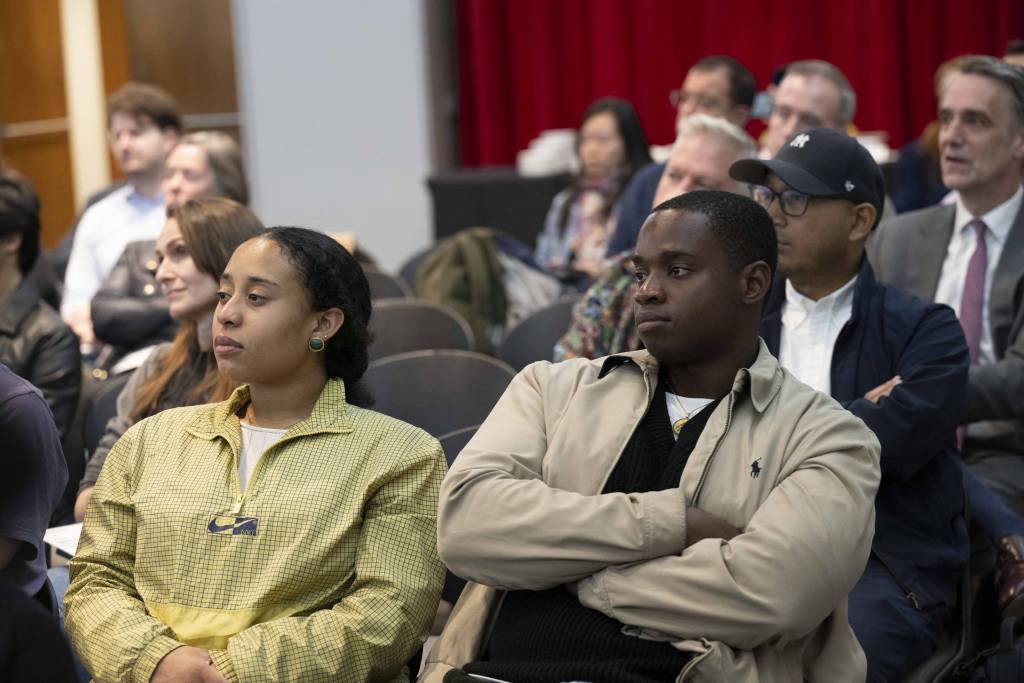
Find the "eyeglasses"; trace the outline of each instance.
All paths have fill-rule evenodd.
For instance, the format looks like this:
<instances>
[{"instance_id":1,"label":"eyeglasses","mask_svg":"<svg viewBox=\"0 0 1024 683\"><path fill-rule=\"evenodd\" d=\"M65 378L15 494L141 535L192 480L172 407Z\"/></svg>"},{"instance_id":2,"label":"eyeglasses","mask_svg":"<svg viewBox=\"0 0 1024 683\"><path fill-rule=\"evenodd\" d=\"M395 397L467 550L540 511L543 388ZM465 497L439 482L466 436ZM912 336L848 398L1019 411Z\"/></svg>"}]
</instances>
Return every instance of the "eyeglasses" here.
<instances>
[{"instance_id":1,"label":"eyeglasses","mask_svg":"<svg viewBox=\"0 0 1024 683\"><path fill-rule=\"evenodd\" d=\"M749 192L752 199L767 211L774 200L778 196L781 211L786 215L792 217L799 217L805 214L811 197L808 195L792 189L777 192L769 187L757 184L748 184Z\"/></svg>"},{"instance_id":2,"label":"eyeglasses","mask_svg":"<svg viewBox=\"0 0 1024 683\"><path fill-rule=\"evenodd\" d=\"M673 108L677 108L692 98L696 100L699 109L706 111L715 111L721 109L721 104L719 101L707 96L701 95L689 95L681 88L670 91L669 98L670 103Z\"/></svg>"}]
</instances>

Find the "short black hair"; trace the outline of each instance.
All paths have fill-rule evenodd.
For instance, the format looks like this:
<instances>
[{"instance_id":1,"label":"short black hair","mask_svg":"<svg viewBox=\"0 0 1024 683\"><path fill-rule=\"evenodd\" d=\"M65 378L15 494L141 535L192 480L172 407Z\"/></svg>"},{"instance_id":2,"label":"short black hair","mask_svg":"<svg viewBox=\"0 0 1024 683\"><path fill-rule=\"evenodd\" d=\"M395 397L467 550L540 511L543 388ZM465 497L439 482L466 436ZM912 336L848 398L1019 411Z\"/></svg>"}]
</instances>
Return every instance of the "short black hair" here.
<instances>
[{"instance_id":1,"label":"short black hair","mask_svg":"<svg viewBox=\"0 0 1024 683\"><path fill-rule=\"evenodd\" d=\"M652 211L682 211L704 215L709 227L721 244L729 260L735 267L740 268L757 261L764 261L769 267L773 278L777 267L777 241L773 222L766 210L751 199L731 192L702 190L689 192L669 199L655 207Z\"/></svg>"},{"instance_id":2,"label":"short black hair","mask_svg":"<svg viewBox=\"0 0 1024 683\"><path fill-rule=\"evenodd\" d=\"M29 182L8 171L0 176L0 237L16 233L21 235L18 263L22 275L27 275L34 266L39 254L40 215L40 205L37 195Z\"/></svg>"},{"instance_id":3,"label":"short black hair","mask_svg":"<svg viewBox=\"0 0 1024 683\"><path fill-rule=\"evenodd\" d=\"M753 75L744 65L734 58L726 55L713 55L701 59L693 66L691 70L707 72L721 69L726 71L730 86L730 99L733 105L744 105L752 108L757 91L756 81Z\"/></svg>"}]
</instances>

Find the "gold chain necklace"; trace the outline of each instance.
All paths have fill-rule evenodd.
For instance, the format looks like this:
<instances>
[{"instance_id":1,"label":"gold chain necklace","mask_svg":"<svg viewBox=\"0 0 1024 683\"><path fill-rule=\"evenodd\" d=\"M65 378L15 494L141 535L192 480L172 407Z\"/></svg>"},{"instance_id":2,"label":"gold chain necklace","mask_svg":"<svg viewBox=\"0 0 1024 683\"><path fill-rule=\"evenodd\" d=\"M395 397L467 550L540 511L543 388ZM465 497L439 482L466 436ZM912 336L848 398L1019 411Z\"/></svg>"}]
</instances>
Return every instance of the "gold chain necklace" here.
<instances>
[{"instance_id":1,"label":"gold chain necklace","mask_svg":"<svg viewBox=\"0 0 1024 683\"><path fill-rule=\"evenodd\" d=\"M679 396L672 391L672 395L679 410L684 416L676 420L672 424L672 430L674 435L678 436L682 429L690 420L692 416L699 409L695 409L692 411L686 411Z\"/></svg>"},{"instance_id":2,"label":"gold chain necklace","mask_svg":"<svg viewBox=\"0 0 1024 683\"><path fill-rule=\"evenodd\" d=\"M691 411L687 411L684 406L681 399L675 389L671 379L666 377L669 390L679 411L683 414L683 417L676 420L672 423L671 427L674 435L678 436L683 428L690 420L694 413L698 412L700 408L696 408Z\"/></svg>"}]
</instances>

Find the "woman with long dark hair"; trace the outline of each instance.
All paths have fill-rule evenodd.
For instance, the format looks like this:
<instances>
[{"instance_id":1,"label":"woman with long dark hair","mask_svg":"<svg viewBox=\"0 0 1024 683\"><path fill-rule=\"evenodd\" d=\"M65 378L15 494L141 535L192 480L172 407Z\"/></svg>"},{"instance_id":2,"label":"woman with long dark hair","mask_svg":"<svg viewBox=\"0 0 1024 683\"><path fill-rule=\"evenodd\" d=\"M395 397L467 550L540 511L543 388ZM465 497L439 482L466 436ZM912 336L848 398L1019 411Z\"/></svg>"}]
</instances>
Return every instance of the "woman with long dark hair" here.
<instances>
[{"instance_id":1,"label":"woman with long dark hair","mask_svg":"<svg viewBox=\"0 0 1024 683\"><path fill-rule=\"evenodd\" d=\"M646 139L634 109L630 103L622 99L609 97L596 100L584 112L578 133L577 147L580 169L570 187L556 195L549 210L543 231L538 238L535 259L545 270L565 280L592 279L599 272L615 222L615 204L634 173L651 161Z\"/></svg>"},{"instance_id":2,"label":"woman with long dark hair","mask_svg":"<svg viewBox=\"0 0 1024 683\"><path fill-rule=\"evenodd\" d=\"M66 629L89 670L100 680L387 681L402 679L402 668L427 633L439 601L444 571L436 552L436 497L447 466L438 442L420 429L353 404L365 401L358 385L368 363L370 296L367 280L355 259L330 237L304 228L274 228L237 248L221 277L213 329L213 348L221 373L241 386L220 403L164 411L133 425L111 451L88 510L66 600Z\"/></svg>"},{"instance_id":3,"label":"woman with long dark hair","mask_svg":"<svg viewBox=\"0 0 1024 683\"><path fill-rule=\"evenodd\" d=\"M83 518L94 486L110 450L127 429L136 422L163 409L223 400L236 385L218 373L212 350L211 329L219 278L235 248L265 229L258 218L246 207L228 199L209 198L187 201L179 207L169 209L167 222L155 246L156 278L168 302L170 316L181 325L173 341L160 345L134 373L119 396L116 415L110 420L95 452L86 466L75 507L76 521Z\"/></svg>"}]
</instances>

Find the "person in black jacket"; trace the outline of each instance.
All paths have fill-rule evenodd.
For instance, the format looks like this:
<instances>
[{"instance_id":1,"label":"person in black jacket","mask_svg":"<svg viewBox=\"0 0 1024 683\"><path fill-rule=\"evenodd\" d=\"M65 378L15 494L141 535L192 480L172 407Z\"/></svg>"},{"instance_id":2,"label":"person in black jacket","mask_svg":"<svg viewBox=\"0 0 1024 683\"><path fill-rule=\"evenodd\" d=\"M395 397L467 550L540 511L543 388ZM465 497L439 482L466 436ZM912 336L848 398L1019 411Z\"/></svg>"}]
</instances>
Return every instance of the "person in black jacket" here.
<instances>
[{"instance_id":1,"label":"person in black jacket","mask_svg":"<svg viewBox=\"0 0 1024 683\"><path fill-rule=\"evenodd\" d=\"M31 271L39 254L39 202L31 184L12 174L0 175L0 362L41 390L52 411L62 439L68 436L78 402L81 386L81 364L78 340L56 311L43 301L34 284L24 275Z\"/></svg>"},{"instance_id":2,"label":"person in black jacket","mask_svg":"<svg viewBox=\"0 0 1024 683\"><path fill-rule=\"evenodd\" d=\"M879 166L855 140L835 130L819 128L796 135L770 161L742 160L731 166L731 177L749 183L751 195L773 218L779 245L779 277L766 305L760 333L786 369L811 386L829 394L866 423L882 444L882 479L876 500L876 525L872 553L864 574L849 596L850 622L867 655L869 681L901 680L934 651L957 603L957 583L965 568L969 550L964 516L963 474L955 432L965 405L969 358L965 336L951 308L927 302L876 281L864 253L865 243L878 221L884 199L884 184Z\"/></svg>"}]
</instances>

